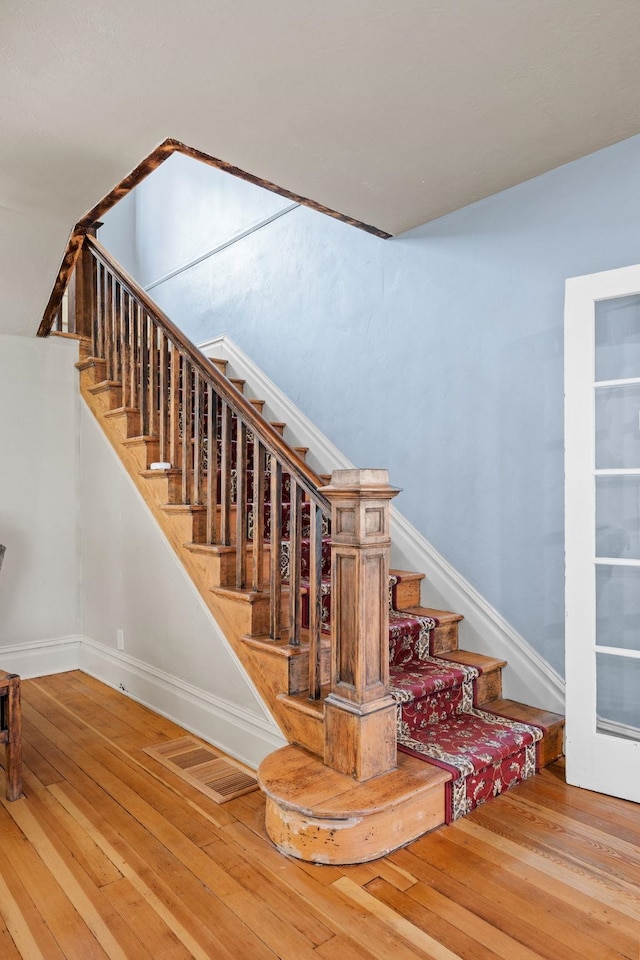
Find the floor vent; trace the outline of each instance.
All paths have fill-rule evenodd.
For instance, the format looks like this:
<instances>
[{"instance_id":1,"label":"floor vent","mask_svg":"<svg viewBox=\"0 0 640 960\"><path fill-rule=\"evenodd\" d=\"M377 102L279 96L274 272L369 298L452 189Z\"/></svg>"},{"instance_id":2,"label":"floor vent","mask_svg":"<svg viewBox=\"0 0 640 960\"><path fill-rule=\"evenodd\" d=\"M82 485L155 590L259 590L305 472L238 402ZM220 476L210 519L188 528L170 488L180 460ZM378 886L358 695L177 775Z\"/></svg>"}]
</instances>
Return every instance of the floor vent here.
<instances>
[{"instance_id":1,"label":"floor vent","mask_svg":"<svg viewBox=\"0 0 640 960\"><path fill-rule=\"evenodd\" d=\"M183 737L175 740L144 748L143 751L185 781L220 804L258 789L258 784L255 777L234 761L219 756L215 749L207 746L191 737Z\"/></svg>"}]
</instances>

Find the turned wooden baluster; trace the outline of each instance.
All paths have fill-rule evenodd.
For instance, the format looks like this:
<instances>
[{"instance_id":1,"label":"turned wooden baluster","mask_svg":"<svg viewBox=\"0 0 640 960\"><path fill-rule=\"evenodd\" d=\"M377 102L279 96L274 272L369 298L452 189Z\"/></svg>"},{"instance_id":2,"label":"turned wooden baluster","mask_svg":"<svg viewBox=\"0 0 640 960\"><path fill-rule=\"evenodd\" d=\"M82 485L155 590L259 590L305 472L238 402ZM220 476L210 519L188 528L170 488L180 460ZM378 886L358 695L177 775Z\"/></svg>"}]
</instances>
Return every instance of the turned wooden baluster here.
<instances>
[{"instance_id":1,"label":"turned wooden baluster","mask_svg":"<svg viewBox=\"0 0 640 960\"><path fill-rule=\"evenodd\" d=\"M265 512L264 508L265 492L265 463L266 455L265 450L258 437L254 433L253 444L253 532L252 555L252 590L259 592L263 590L264 566Z\"/></svg>"},{"instance_id":2,"label":"turned wooden baluster","mask_svg":"<svg viewBox=\"0 0 640 960\"><path fill-rule=\"evenodd\" d=\"M389 502L399 491L389 485L387 470L354 470L334 470L329 486L320 490L332 504L331 581L331 631L332 641L331 690L325 702L325 735L324 760L327 765L361 782L396 768L396 705L389 692L388 586L390 541L389 528Z\"/></svg>"},{"instance_id":3,"label":"turned wooden baluster","mask_svg":"<svg viewBox=\"0 0 640 960\"><path fill-rule=\"evenodd\" d=\"M275 640L281 639L281 606L282 584L281 558L282 538L282 467L276 456L272 454L270 458L270 604L270 637Z\"/></svg>"},{"instance_id":4,"label":"turned wooden baluster","mask_svg":"<svg viewBox=\"0 0 640 960\"><path fill-rule=\"evenodd\" d=\"M247 515L247 427L238 417L236 423L236 566L236 588L241 589L245 588L246 576ZM254 529L254 536L262 534Z\"/></svg>"},{"instance_id":5,"label":"turned wooden baluster","mask_svg":"<svg viewBox=\"0 0 640 960\"><path fill-rule=\"evenodd\" d=\"M169 422L169 363L168 340L164 332L160 329L159 334L160 339L159 350L159 376L158 393L159 413L158 422L159 456L161 462L166 462L169 455L169 433L170 429Z\"/></svg>"},{"instance_id":6,"label":"turned wooden baluster","mask_svg":"<svg viewBox=\"0 0 640 960\"><path fill-rule=\"evenodd\" d=\"M321 508L311 502L310 507L310 542L309 565L309 698L314 701L321 697L321 637L322 615L322 585L321 581L322 549L322 526L323 516Z\"/></svg>"},{"instance_id":7,"label":"turned wooden baluster","mask_svg":"<svg viewBox=\"0 0 640 960\"><path fill-rule=\"evenodd\" d=\"M303 492L301 487L291 478L290 482L291 486L289 513L289 643L293 646L300 646L301 614L301 549Z\"/></svg>"},{"instance_id":8,"label":"turned wooden baluster","mask_svg":"<svg viewBox=\"0 0 640 960\"><path fill-rule=\"evenodd\" d=\"M218 527L218 498L217 487L218 473L217 469L218 455L218 447L217 428L219 403L217 395L210 384L207 387L207 423L206 428L207 450L207 486L206 499L207 509L206 532L206 544L211 545L217 543Z\"/></svg>"},{"instance_id":9,"label":"turned wooden baluster","mask_svg":"<svg viewBox=\"0 0 640 960\"><path fill-rule=\"evenodd\" d=\"M227 546L231 543L230 515L231 493L231 446L232 412L227 403L222 401L221 406L221 478L220 482L221 488L220 543Z\"/></svg>"}]
</instances>

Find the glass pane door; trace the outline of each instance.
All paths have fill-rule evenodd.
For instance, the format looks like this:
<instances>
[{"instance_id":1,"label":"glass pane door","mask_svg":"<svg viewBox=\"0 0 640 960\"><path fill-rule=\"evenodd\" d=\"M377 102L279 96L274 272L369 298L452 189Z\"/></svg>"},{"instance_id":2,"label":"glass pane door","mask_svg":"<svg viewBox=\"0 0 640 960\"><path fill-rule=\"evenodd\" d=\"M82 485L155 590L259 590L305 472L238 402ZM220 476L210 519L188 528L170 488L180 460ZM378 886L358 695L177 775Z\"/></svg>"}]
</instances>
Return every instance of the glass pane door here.
<instances>
[{"instance_id":1,"label":"glass pane door","mask_svg":"<svg viewBox=\"0 0 640 960\"><path fill-rule=\"evenodd\" d=\"M566 674L567 687L567 778L570 783L640 802L640 266L568 280L565 316L566 578L567 594Z\"/></svg>"}]
</instances>

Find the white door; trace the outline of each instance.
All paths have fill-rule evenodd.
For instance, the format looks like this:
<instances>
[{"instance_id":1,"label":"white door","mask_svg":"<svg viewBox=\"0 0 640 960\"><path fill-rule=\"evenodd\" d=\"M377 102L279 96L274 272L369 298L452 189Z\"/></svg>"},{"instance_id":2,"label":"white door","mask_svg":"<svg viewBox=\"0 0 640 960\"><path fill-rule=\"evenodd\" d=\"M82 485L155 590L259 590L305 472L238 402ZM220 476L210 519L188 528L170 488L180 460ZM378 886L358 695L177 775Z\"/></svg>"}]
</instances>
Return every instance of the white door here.
<instances>
[{"instance_id":1,"label":"white door","mask_svg":"<svg viewBox=\"0 0 640 960\"><path fill-rule=\"evenodd\" d=\"M640 802L640 265L567 280L565 314L566 691L566 761L568 783L635 801Z\"/></svg>"}]
</instances>

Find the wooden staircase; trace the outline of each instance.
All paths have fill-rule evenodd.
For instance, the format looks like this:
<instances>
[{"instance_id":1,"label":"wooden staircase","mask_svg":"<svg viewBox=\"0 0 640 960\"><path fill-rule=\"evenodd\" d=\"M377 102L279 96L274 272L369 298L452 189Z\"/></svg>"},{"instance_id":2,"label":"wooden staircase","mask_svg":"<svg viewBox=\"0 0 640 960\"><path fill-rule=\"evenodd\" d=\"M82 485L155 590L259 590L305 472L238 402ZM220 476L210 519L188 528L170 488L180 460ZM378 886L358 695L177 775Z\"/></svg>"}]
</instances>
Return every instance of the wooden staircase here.
<instances>
[{"instance_id":1,"label":"wooden staircase","mask_svg":"<svg viewBox=\"0 0 640 960\"><path fill-rule=\"evenodd\" d=\"M71 334L80 340L80 391L289 743L265 759L258 774L267 799L267 831L280 850L303 859L323 863L355 863L377 858L444 822L444 785L452 775L434 765L395 751L395 733L390 745L389 722L388 665L381 664L366 693L346 704L338 695L336 657L358 662L359 653L339 654L320 624L319 528L328 497L333 501L334 542L336 508L353 494L304 467L305 448L288 448L283 438L286 424L262 421L263 400L243 398L244 381L226 378L225 361L190 360L181 335L93 239L87 237L74 278L75 324ZM562 755L563 718L501 698L504 661L458 649L459 614L420 606L424 574L392 570L398 577L394 607L413 615L436 618L431 651L439 657L482 669L476 685L476 703L498 714L543 726L547 730L538 751L541 766ZM277 519L269 538L247 538L245 472L248 444L254 443L255 504L263 502L265 486L271 481L272 497L284 471L291 475L291 577L284 582L279 574L281 533ZM212 411L217 402L223 419L220 492L211 479L201 427L204 410ZM301 583L299 549L303 505L309 504L313 574L307 587ZM230 442L232 419L236 433L239 493L229 498L231 456L224 437ZM375 543L355 548L388 561L388 541L381 535ZM376 766L375 752L383 753L381 737L392 751L392 762ZM302 622L300 596L309 593L310 623ZM393 496L393 491L382 494L370 476L364 496ZM383 562L376 597L387 593L387 568ZM340 618L339 591L332 586L332 620ZM196 364L186 392L187 360ZM330 705L331 722L340 735L327 735ZM168 469L151 469L159 460L172 463ZM209 456L217 441L209 429ZM271 480L262 469L270 457ZM143 340L152 326L151 348ZM153 411L156 400L167 415ZM278 498L272 516L280 518ZM258 530L263 521L256 506ZM335 755L344 749L350 760Z\"/></svg>"}]
</instances>

